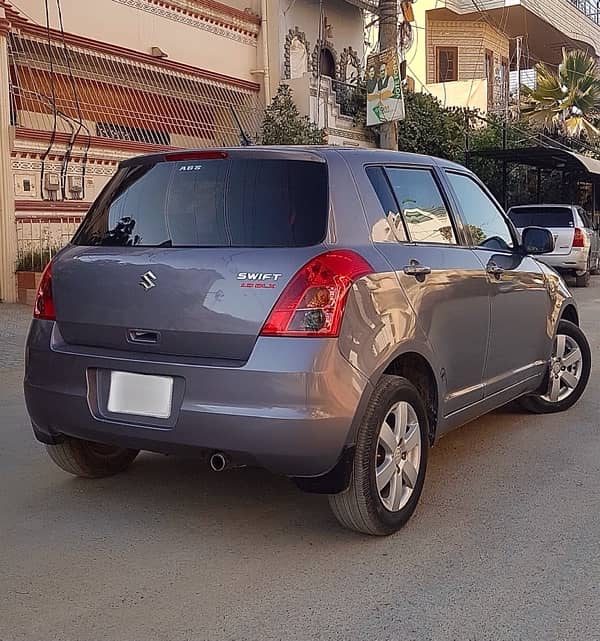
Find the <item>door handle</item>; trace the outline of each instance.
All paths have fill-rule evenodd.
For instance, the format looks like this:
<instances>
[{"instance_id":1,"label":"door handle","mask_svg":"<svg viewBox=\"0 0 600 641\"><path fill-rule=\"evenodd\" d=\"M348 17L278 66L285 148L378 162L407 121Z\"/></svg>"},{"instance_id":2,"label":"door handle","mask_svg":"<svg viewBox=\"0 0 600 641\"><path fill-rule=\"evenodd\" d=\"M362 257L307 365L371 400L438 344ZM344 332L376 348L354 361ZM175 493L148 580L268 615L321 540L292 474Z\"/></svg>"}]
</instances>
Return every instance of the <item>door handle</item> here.
<instances>
[{"instance_id":1,"label":"door handle","mask_svg":"<svg viewBox=\"0 0 600 641\"><path fill-rule=\"evenodd\" d=\"M128 342L147 344L158 344L160 340L160 334L154 331L138 330L128 330Z\"/></svg>"},{"instance_id":2,"label":"door handle","mask_svg":"<svg viewBox=\"0 0 600 641\"><path fill-rule=\"evenodd\" d=\"M406 275L418 277L423 277L427 275L431 274L431 267L421 265L418 261L412 260L409 265L403 266L403 271Z\"/></svg>"},{"instance_id":3,"label":"door handle","mask_svg":"<svg viewBox=\"0 0 600 641\"><path fill-rule=\"evenodd\" d=\"M500 279L505 270L494 262L488 262L486 269L487 273L494 276L495 278Z\"/></svg>"}]
</instances>

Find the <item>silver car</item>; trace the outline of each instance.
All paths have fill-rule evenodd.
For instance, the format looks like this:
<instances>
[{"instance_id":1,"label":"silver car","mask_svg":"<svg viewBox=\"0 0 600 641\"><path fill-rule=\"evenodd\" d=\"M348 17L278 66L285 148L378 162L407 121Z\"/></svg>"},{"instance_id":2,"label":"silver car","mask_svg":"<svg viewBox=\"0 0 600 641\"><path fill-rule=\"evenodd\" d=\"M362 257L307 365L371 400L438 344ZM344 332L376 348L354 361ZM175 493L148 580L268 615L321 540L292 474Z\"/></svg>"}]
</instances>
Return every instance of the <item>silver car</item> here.
<instances>
[{"instance_id":1,"label":"silver car","mask_svg":"<svg viewBox=\"0 0 600 641\"><path fill-rule=\"evenodd\" d=\"M486 188L464 167L430 157L371 150L249 147L161 154L127 160L97 200L70 244L49 265L40 284L26 354L25 396L35 435L58 466L75 475L100 478L126 469L141 450L206 457L214 471L251 464L292 478L302 490L329 494L333 511L343 525L367 534L384 535L398 530L414 511L424 484L429 449L446 432L518 398L527 410L542 413L566 410L582 396L589 377L591 356L574 300L559 276L533 256L553 251L552 234L537 227L522 230L522 239Z\"/></svg>"},{"instance_id":2,"label":"silver car","mask_svg":"<svg viewBox=\"0 0 600 641\"><path fill-rule=\"evenodd\" d=\"M554 251L543 256L541 260L561 272L575 274L577 287L588 287L591 275L600 273L600 237L598 227L587 212L581 207L573 205L543 205L534 205L516 206L509 209L508 216L519 231L529 226L541 226L549 229L553 235L555 243Z\"/></svg>"}]
</instances>

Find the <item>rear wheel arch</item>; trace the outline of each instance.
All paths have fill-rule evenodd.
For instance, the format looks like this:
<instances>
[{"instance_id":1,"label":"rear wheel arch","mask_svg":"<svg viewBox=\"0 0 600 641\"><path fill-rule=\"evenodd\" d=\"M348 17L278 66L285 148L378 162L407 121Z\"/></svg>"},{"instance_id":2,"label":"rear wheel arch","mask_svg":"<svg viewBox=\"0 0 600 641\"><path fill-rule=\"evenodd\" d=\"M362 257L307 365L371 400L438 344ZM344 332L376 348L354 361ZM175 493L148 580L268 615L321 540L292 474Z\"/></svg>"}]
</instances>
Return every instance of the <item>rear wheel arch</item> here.
<instances>
[{"instance_id":1,"label":"rear wheel arch","mask_svg":"<svg viewBox=\"0 0 600 641\"><path fill-rule=\"evenodd\" d=\"M429 439L430 445L434 443L439 413L439 385L435 375L434 370L427 358L415 351L408 351L397 355L375 376L371 379L371 383L365 392L365 405L357 414L348 443L341 454L337 464L327 474L311 478L293 478L294 482L301 490L313 493L325 493L330 494L344 491L349 485L354 456L356 435L364 418L364 412L378 382L386 375L396 376L405 378L416 387L422 399L427 411L429 428Z\"/></svg>"},{"instance_id":2,"label":"rear wheel arch","mask_svg":"<svg viewBox=\"0 0 600 641\"><path fill-rule=\"evenodd\" d=\"M427 410L429 422L429 436L430 444L434 444L439 413L439 385L432 366L424 356L417 352L410 351L396 356L387 366L382 375L390 375L403 377L410 381L419 391Z\"/></svg>"}]
</instances>

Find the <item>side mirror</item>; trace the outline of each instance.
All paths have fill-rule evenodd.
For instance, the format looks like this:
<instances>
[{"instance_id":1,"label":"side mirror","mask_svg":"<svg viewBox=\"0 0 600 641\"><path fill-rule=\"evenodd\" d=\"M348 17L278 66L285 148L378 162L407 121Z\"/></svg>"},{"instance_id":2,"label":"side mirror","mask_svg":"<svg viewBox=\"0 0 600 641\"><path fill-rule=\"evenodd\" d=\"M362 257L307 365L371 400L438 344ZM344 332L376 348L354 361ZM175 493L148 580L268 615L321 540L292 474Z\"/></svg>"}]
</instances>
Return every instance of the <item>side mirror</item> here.
<instances>
[{"instance_id":1,"label":"side mirror","mask_svg":"<svg viewBox=\"0 0 600 641\"><path fill-rule=\"evenodd\" d=\"M524 253L531 255L540 255L550 253L554 250L554 238L551 232L547 229L539 227L528 227L522 230L522 241L521 246Z\"/></svg>"}]
</instances>

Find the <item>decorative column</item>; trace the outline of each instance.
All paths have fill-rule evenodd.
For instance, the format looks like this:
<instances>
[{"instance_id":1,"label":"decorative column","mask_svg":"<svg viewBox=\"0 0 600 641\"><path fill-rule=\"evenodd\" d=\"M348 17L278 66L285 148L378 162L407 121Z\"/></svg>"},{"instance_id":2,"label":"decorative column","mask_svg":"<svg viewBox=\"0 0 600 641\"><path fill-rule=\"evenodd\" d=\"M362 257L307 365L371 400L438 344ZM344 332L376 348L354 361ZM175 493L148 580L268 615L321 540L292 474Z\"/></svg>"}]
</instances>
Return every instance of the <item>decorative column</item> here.
<instances>
[{"instance_id":1,"label":"decorative column","mask_svg":"<svg viewBox=\"0 0 600 641\"><path fill-rule=\"evenodd\" d=\"M12 136L10 120L9 74L7 37L10 29L10 23L6 17L5 11L0 5L0 301L5 302L15 302L17 298L15 274L17 251L14 197L14 188L12 179L11 158Z\"/></svg>"}]
</instances>

